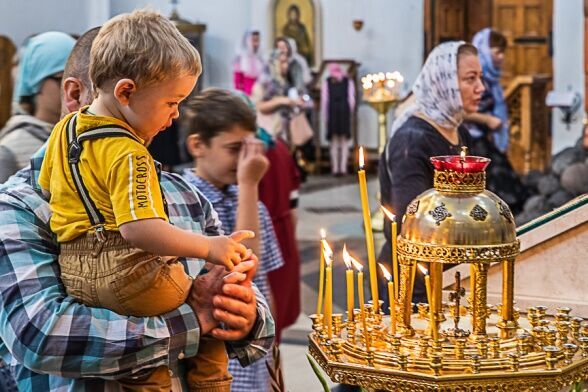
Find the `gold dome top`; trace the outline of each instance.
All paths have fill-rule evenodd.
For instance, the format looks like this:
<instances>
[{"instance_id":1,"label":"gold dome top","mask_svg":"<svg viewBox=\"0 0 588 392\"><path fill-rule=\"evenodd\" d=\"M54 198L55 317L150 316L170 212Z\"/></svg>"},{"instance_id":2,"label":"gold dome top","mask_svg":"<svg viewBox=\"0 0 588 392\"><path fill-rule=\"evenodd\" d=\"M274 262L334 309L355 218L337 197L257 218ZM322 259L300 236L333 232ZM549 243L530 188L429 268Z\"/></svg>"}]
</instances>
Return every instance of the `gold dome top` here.
<instances>
[{"instance_id":1,"label":"gold dome top","mask_svg":"<svg viewBox=\"0 0 588 392\"><path fill-rule=\"evenodd\" d=\"M399 241L399 254L419 261L449 263L475 262L493 262L515 257L518 253L519 245L516 235L516 228L513 216L508 206L496 194L484 189L485 181L485 168L489 162L487 158L467 157L435 157L431 159L435 167L435 188L426 191L415 198L408 206L403 219L401 235Z\"/></svg>"}]
</instances>

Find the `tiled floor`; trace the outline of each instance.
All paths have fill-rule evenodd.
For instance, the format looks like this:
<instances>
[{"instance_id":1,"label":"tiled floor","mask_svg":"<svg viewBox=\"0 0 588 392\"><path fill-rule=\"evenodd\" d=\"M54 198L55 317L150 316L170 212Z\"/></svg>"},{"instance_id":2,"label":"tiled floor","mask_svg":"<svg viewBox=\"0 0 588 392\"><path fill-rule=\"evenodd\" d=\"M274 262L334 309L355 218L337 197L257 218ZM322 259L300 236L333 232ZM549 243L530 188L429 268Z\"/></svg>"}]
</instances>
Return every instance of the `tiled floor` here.
<instances>
[{"instance_id":1,"label":"tiled floor","mask_svg":"<svg viewBox=\"0 0 588 392\"><path fill-rule=\"evenodd\" d=\"M297 232L302 261L301 270L301 280L302 312L296 324L284 333L281 348L281 355L284 366L284 376L288 391L293 392L301 391L310 392L322 390L321 384L314 374L306 358L307 348L307 336L311 325L307 315L315 313L316 307L319 259L319 229L324 228L327 232L327 238L335 253L333 273L334 312L344 313L345 299L344 266L341 255L344 242L352 254L367 266L367 261L358 184L349 177L342 180L329 177L310 177L308 186L301 193ZM370 196L370 205L373 212L379 205L375 197L377 189L377 180L373 177L368 183L368 192ZM382 243L382 233L375 233L376 253L378 253ZM330 386L336 385L330 382Z\"/></svg>"}]
</instances>

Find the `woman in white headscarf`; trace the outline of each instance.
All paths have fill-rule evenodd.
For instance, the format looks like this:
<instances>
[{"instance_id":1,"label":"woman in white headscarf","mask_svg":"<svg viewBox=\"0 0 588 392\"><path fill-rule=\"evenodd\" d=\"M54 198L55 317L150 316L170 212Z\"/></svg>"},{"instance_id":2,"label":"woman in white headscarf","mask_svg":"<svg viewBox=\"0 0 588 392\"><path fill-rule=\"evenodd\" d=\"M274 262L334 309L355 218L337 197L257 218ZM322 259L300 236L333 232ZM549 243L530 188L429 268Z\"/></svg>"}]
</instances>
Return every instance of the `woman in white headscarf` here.
<instances>
[{"instance_id":1,"label":"woman in white headscarf","mask_svg":"<svg viewBox=\"0 0 588 392\"><path fill-rule=\"evenodd\" d=\"M242 91L249 96L256 81L263 71L264 67L264 62L260 53L260 32L254 29L248 29L245 33L241 42L240 47L233 63L233 70L234 88L239 91Z\"/></svg>"},{"instance_id":2,"label":"woman in white headscarf","mask_svg":"<svg viewBox=\"0 0 588 392\"><path fill-rule=\"evenodd\" d=\"M433 186L434 169L429 160L431 156L459 154L462 146L471 147L471 138L466 128L461 124L466 113L476 113L484 87L481 80L482 70L475 47L462 41L441 43L430 53L412 89L416 102L404 112L393 124L393 135L389 140L380 159L379 175L382 204L391 208L400 224L408 204L418 195ZM417 274L414 290L413 302L427 302L423 278ZM384 224L386 241L379 260L390 261L391 250L390 225Z\"/></svg>"}]
</instances>

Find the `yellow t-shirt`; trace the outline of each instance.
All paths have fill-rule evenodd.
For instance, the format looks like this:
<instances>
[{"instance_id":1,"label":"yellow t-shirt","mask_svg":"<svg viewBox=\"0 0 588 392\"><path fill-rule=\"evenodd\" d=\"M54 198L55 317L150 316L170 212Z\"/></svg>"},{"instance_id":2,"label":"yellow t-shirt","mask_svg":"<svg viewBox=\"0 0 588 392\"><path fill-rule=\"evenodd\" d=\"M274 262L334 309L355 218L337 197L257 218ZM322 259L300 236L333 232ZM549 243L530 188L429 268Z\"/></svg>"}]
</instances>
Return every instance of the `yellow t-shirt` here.
<instances>
[{"instance_id":1,"label":"yellow t-shirt","mask_svg":"<svg viewBox=\"0 0 588 392\"><path fill-rule=\"evenodd\" d=\"M161 191L153 159L144 144L128 137L104 137L83 142L79 165L81 176L91 198L98 209L104 217L106 230L117 230L120 225L132 221L153 218L169 219L165 213ZM50 136L39 179L39 186L51 193L50 204L52 214L50 225L59 242L70 241L81 235L93 230L87 214L73 181L67 155L68 148L66 124L73 114L67 116L55 126ZM128 124L115 118L85 114L86 108L82 108L77 115L76 134L78 135L93 128L114 125L120 126L135 134Z\"/></svg>"}]
</instances>

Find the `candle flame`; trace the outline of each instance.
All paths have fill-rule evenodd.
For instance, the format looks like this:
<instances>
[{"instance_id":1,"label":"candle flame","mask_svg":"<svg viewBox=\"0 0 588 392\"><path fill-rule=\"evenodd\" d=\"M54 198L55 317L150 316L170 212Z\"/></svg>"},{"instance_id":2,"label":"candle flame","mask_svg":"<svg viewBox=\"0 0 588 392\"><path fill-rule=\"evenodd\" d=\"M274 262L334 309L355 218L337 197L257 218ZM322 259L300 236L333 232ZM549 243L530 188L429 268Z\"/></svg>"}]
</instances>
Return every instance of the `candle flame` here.
<instances>
[{"instance_id":1,"label":"candle flame","mask_svg":"<svg viewBox=\"0 0 588 392\"><path fill-rule=\"evenodd\" d=\"M419 269L424 275L428 275L428 270L420 264L417 264L417 265Z\"/></svg>"},{"instance_id":2,"label":"candle flame","mask_svg":"<svg viewBox=\"0 0 588 392\"><path fill-rule=\"evenodd\" d=\"M383 206L380 206L381 209L388 218L389 220L393 222L396 221L396 217L393 213Z\"/></svg>"},{"instance_id":3,"label":"candle flame","mask_svg":"<svg viewBox=\"0 0 588 392\"><path fill-rule=\"evenodd\" d=\"M348 252L346 246L346 244L345 243L343 249L342 254L343 260L345 264L347 269L351 269L352 268L351 257Z\"/></svg>"},{"instance_id":4,"label":"candle flame","mask_svg":"<svg viewBox=\"0 0 588 392\"><path fill-rule=\"evenodd\" d=\"M330 258L333 256L333 252L332 249L328 243L325 239L321 239L323 254L325 255L325 259Z\"/></svg>"},{"instance_id":5,"label":"candle flame","mask_svg":"<svg viewBox=\"0 0 588 392\"><path fill-rule=\"evenodd\" d=\"M378 263L378 264L382 271L386 279L386 280L391 281L392 277L390 273L385 267L382 263Z\"/></svg>"},{"instance_id":6,"label":"candle flame","mask_svg":"<svg viewBox=\"0 0 588 392\"><path fill-rule=\"evenodd\" d=\"M364 166L364 154L363 147L362 145L359 149L359 164L360 170L363 170Z\"/></svg>"},{"instance_id":7,"label":"candle flame","mask_svg":"<svg viewBox=\"0 0 588 392\"><path fill-rule=\"evenodd\" d=\"M332 258L333 254L331 249L326 241L324 241L323 244L323 251L325 263L327 267L331 266L332 262Z\"/></svg>"},{"instance_id":8,"label":"candle flame","mask_svg":"<svg viewBox=\"0 0 588 392\"><path fill-rule=\"evenodd\" d=\"M321 239L325 239L326 237L326 232L324 228L322 228L321 227L320 232Z\"/></svg>"},{"instance_id":9,"label":"candle flame","mask_svg":"<svg viewBox=\"0 0 588 392\"><path fill-rule=\"evenodd\" d=\"M467 154L467 147L463 146L461 149L460 155L460 159L462 162L466 160L465 159Z\"/></svg>"},{"instance_id":10,"label":"candle flame","mask_svg":"<svg viewBox=\"0 0 588 392\"><path fill-rule=\"evenodd\" d=\"M361 272L363 268L362 264L352 257L347 250L346 245L344 245L343 252L343 258L345 263L348 269L349 268L350 269L352 265L360 272Z\"/></svg>"}]
</instances>

